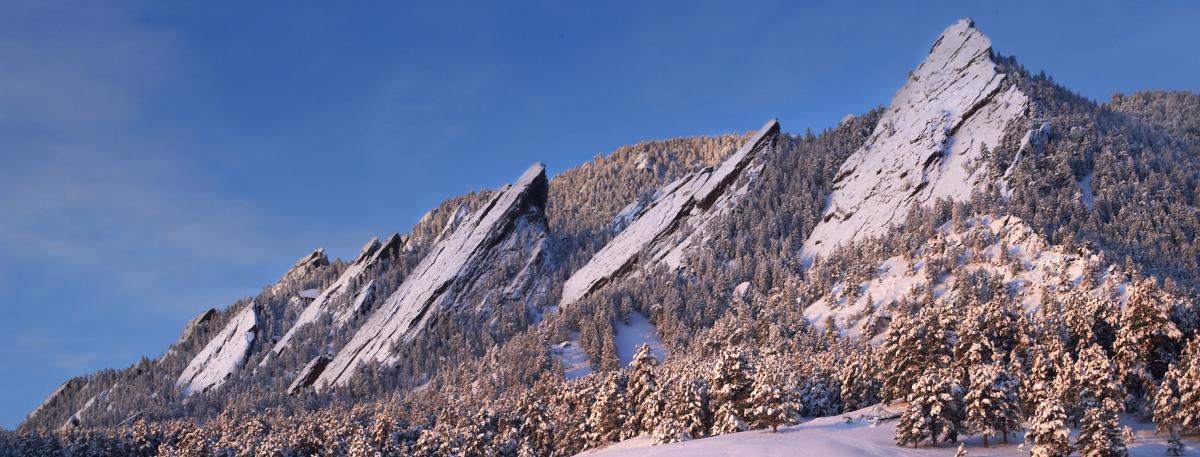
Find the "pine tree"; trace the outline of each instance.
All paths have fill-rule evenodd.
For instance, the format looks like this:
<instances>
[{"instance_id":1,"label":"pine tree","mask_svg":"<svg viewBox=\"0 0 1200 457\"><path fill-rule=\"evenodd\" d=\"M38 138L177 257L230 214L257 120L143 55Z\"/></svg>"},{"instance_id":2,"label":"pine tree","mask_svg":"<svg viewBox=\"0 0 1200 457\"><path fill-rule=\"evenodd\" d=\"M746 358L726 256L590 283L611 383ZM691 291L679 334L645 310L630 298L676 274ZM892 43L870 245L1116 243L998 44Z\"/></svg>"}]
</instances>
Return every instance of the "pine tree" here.
<instances>
[{"instance_id":1,"label":"pine tree","mask_svg":"<svg viewBox=\"0 0 1200 457\"><path fill-rule=\"evenodd\" d=\"M969 455L965 448L965 444L960 444L957 449L955 455L955 457L966 457Z\"/></svg>"},{"instance_id":2,"label":"pine tree","mask_svg":"<svg viewBox=\"0 0 1200 457\"><path fill-rule=\"evenodd\" d=\"M908 399L909 404L896 426L897 434L895 439L898 446L911 445L915 447L922 441L929 440L931 445L936 445L940 440L952 442L957 441L958 435L964 430L963 394L961 386L955 380L959 377L950 370L943 369L930 372L920 377L912 387Z\"/></svg>"},{"instance_id":3,"label":"pine tree","mask_svg":"<svg viewBox=\"0 0 1200 457\"><path fill-rule=\"evenodd\" d=\"M526 455L550 455L554 449L554 428L546 408L540 402L533 398L524 398L520 410L520 422L518 434L520 442L519 449Z\"/></svg>"},{"instance_id":4,"label":"pine tree","mask_svg":"<svg viewBox=\"0 0 1200 457\"><path fill-rule=\"evenodd\" d=\"M1174 413L1171 422L1178 427L1180 433L1192 433L1200 431L1200 334L1190 340L1184 350L1175 370L1177 374L1173 376L1178 393L1178 408ZM1156 414L1156 421L1160 418Z\"/></svg>"},{"instance_id":5,"label":"pine tree","mask_svg":"<svg viewBox=\"0 0 1200 457\"><path fill-rule=\"evenodd\" d=\"M1060 403L1052 398L1047 398L1038 403L1035 415L1031 420L1031 427L1025 438L1028 443L1032 445L1031 453L1032 457L1066 457L1070 455L1071 449L1069 442L1070 429L1066 425L1067 418L1066 414Z\"/></svg>"},{"instance_id":6,"label":"pine tree","mask_svg":"<svg viewBox=\"0 0 1200 457\"><path fill-rule=\"evenodd\" d=\"M1094 405L1088 408L1081 423L1080 434L1076 445L1080 455L1086 457L1127 457L1128 453L1118 421L1120 407L1117 401L1111 398L1104 398L1098 405Z\"/></svg>"},{"instance_id":7,"label":"pine tree","mask_svg":"<svg viewBox=\"0 0 1200 457\"><path fill-rule=\"evenodd\" d=\"M611 374L606 377L597 394L586 423L589 443L593 447L606 445L610 443L618 441L623 437L624 429L628 420L628 411L624 380L617 375Z\"/></svg>"},{"instance_id":8,"label":"pine tree","mask_svg":"<svg viewBox=\"0 0 1200 457\"><path fill-rule=\"evenodd\" d=\"M1115 356L1119 367L1120 379L1127 390L1136 399L1148 400L1154 391L1155 376L1164 374L1171 359L1168 347L1183 336L1170 319L1160 297L1161 293L1156 284L1154 279L1146 278L1136 284L1130 292L1114 345Z\"/></svg>"},{"instance_id":9,"label":"pine tree","mask_svg":"<svg viewBox=\"0 0 1200 457\"><path fill-rule=\"evenodd\" d=\"M658 363L648 344L641 344L638 348L629 366L631 371L628 392L629 400L632 406L631 424L638 434L654 431L657 422L663 413L664 400L656 374Z\"/></svg>"},{"instance_id":10,"label":"pine tree","mask_svg":"<svg viewBox=\"0 0 1200 457\"><path fill-rule=\"evenodd\" d=\"M1178 363L1171 365L1155 392L1153 418L1156 425L1156 433L1165 431L1173 435L1180 425L1180 416L1183 406L1180 401L1181 387L1180 388L1181 375Z\"/></svg>"},{"instance_id":11,"label":"pine tree","mask_svg":"<svg viewBox=\"0 0 1200 457\"><path fill-rule=\"evenodd\" d=\"M684 389L681 396L677 408L673 409L671 416L678 418L687 439L704 437L708 436L713 420L713 415L710 404L710 393L706 382L702 377L682 383Z\"/></svg>"},{"instance_id":12,"label":"pine tree","mask_svg":"<svg viewBox=\"0 0 1200 457\"><path fill-rule=\"evenodd\" d=\"M880 388L877 378L874 376L875 370L871 368L867 357L854 357L845 365L841 375L840 399L845 410L856 410L879 402L878 395Z\"/></svg>"},{"instance_id":13,"label":"pine tree","mask_svg":"<svg viewBox=\"0 0 1200 457\"><path fill-rule=\"evenodd\" d=\"M749 398L750 411L748 415L750 419L749 427L753 429L771 428L772 432L776 432L779 426L794 424L798 409L792 398L779 384L779 376L773 374L773 370L765 369L759 369L754 378L754 386Z\"/></svg>"},{"instance_id":14,"label":"pine tree","mask_svg":"<svg viewBox=\"0 0 1200 457\"><path fill-rule=\"evenodd\" d=\"M727 348L720 355L713 371L713 381L712 402L715 408L713 427L713 434L723 434L744 431L748 429L747 419L749 410L749 398L753 386L751 378L752 368L740 348Z\"/></svg>"},{"instance_id":15,"label":"pine tree","mask_svg":"<svg viewBox=\"0 0 1200 457\"><path fill-rule=\"evenodd\" d=\"M967 412L967 427L975 433L982 434L984 447L988 447L988 439L990 435L1001 436L1006 444L1008 443L1008 434L1020 430L1020 404L1016 389L1017 384L1007 370L997 365L989 364L972 367L970 377L970 387L965 397Z\"/></svg>"},{"instance_id":16,"label":"pine tree","mask_svg":"<svg viewBox=\"0 0 1200 457\"><path fill-rule=\"evenodd\" d=\"M910 317L903 315L897 317L879 349L882 360L888 361L883 367L883 397L890 400L901 399L907 395L914 379L918 379L927 367L936 367L949 366L953 359L954 342L957 338L954 332L953 319L946 307L929 305L921 309L916 316Z\"/></svg>"}]
</instances>

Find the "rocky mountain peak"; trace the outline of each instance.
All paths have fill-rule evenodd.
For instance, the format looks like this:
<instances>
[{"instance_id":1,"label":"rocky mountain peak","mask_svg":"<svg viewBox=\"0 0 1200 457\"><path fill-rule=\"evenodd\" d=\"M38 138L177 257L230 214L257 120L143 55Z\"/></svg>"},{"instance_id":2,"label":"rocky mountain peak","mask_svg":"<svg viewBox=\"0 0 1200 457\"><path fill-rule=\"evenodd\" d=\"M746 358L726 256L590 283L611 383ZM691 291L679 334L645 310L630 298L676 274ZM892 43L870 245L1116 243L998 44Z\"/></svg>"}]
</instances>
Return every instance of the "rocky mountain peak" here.
<instances>
[{"instance_id":1,"label":"rocky mountain peak","mask_svg":"<svg viewBox=\"0 0 1200 457\"><path fill-rule=\"evenodd\" d=\"M975 28L973 20L963 19L948 27L934 43L927 57L910 75L907 82L897 93L867 142L843 163L835 177L832 195L828 197L822 217L803 247L802 256L806 262L828 253L843 243L881 235L889 228L903 222L910 208L942 199L965 201L982 183L988 169L981 159L983 150L1000 144L1008 123L1023 117L1027 113L1028 99L998 68L992 57L991 40Z\"/></svg>"}]
</instances>

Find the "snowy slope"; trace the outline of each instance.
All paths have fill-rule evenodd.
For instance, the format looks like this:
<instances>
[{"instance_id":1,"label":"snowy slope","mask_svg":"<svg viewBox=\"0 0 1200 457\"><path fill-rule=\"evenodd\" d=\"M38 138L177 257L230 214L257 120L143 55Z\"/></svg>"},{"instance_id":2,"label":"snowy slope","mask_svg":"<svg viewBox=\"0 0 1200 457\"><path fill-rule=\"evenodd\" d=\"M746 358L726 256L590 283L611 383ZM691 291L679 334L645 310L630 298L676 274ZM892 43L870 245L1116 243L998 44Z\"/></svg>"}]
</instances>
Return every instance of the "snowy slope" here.
<instances>
[{"instance_id":1,"label":"snowy slope","mask_svg":"<svg viewBox=\"0 0 1200 457\"><path fill-rule=\"evenodd\" d=\"M625 275L635 268L665 260L677 266L681 255L680 246L689 244L690 240L675 240L670 236L684 225L698 225L713 213L712 209L722 207L719 201L733 197L727 190L749 165L761 150L774 144L779 132L779 122L772 119L738 150L715 169L706 169L687 175L666 186L646 205L634 204L627 208L628 212L619 216L614 225L625 228L567 280L563 286L561 306L570 305L618 277Z\"/></svg>"},{"instance_id":2,"label":"snowy slope","mask_svg":"<svg viewBox=\"0 0 1200 457\"><path fill-rule=\"evenodd\" d=\"M846 280L835 285L832 290L806 307L803 314L818 327L823 327L828 316L832 316L844 333L855 336L863 334L872 323L872 317L890 315L892 306L921 290L932 290L935 300L953 302L955 285L960 276L968 272L982 271L1002 276L1006 284L1018 293L1017 299L1028 311L1036 310L1046 298L1062 299L1069 293L1075 293L1090 273L1096 280L1086 292L1090 294L1113 294L1119 301L1127 283L1125 275L1115 268L1104 264L1101 257L1083 249L1072 251L1048 244L1019 218L982 216L970 218L956 229L950 221L938 229L936 234L914 253L894 256L882 262L873 276L860 283L850 283ZM951 264L950 273L931 278L930 265L938 262Z\"/></svg>"},{"instance_id":3,"label":"snowy slope","mask_svg":"<svg viewBox=\"0 0 1200 457\"><path fill-rule=\"evenodd\" d=\"M245 361L256 336L258 319L254 304L250 303L243 308L190 362L176 381L176 386L180 388L185 397L218 386L239 369Z\"/></svg>"},{"instance_id":4,"label":"snowy slope","mask_svg":"<svg viewBox=\"0 0 1200 457\"><path fill-rule=\"evenodd\" d=\"M892 417L903 411L899 406L886 407L872 406L861 410L837 416L813 419L796 426L781 428L776 434L766 430L757 430L677 443L653 446L649 438L644 436L614 444L606 448L582 452L580 456L609 457L639 456L652 457L795 456L861 457L880 456L954 456L958 446L954 444L916 448L895 446L894 441L896 419L882 419ZM1166 448L1166 435L1154 435L1153 424L1139 423L1126 416L1121 423L1135 429L1136 442L1129 445L1131 457L1163 456ZM1021 443L1022 438L1013 439L1009 445L992 444L990 448L983 448L980 437L969 437L962 441L969 456L1026 457L1030 453ZM1194 439L1185 439L1188 457L1200 455L1196 450L1200 443Z\"/></svg>"},{"instance_id":5,"label":"snowy slope","mask_svg":"<svg viewBox=\"0 0 1200 457\"><path fill-rule=\"evenodd\" d=\"M439 241L401 285L371 316L332 360L316 382L318 388L343 384L353 376L356 366L364 362L385 363L392 356L391 349L394 344L411 339L431 316L437 313L440 307L449 306L447 296L486 276L489 269L504 271L492 262L489 253L493 250L511 250L514 255L536 257L544 237L544 216L541 212L545 201L547 186L544 165L539 163L530 167L514 184L495 194L485 206L458 223L453 233ZM536 213L532 222L523 217L531 210ZM514 277L531 277L519 271ZM530 243L536 246L532 249L526 249Z\"/></svg>"},{"instance_id":6,"label":"snowy slope","mask_svg":"<svg viewBox=\"0 0 1200 457\"><path fill-rule=\"evenodd\" d=\"M1000 143L1007 125L1027 114L1028 99L1015 85L1006 83L1006 75L998 72L991 56L991 41L976 29L970 20L964 19L947 28L934 44L926 58L895 96L868 141L842 164L835 178L822 220L815 228L802 249L802 257L806 262L828 253L843 243L883 234L889 227L903 222L910 208L943 199L960 201L968 199L987 174L987 167L980 159L985 146L994 147Z\"/></svg>"}]
</instances>

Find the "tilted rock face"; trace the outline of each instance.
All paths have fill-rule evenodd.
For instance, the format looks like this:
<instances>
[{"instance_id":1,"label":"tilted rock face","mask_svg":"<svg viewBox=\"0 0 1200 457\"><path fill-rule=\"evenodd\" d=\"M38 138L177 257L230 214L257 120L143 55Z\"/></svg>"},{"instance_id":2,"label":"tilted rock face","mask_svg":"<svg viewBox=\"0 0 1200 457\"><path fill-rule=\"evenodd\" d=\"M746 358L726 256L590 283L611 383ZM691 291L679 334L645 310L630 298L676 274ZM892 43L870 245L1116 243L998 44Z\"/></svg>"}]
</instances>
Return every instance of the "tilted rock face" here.
<instances>
[{"instance_id":1,"label":"tilted rock face","mask_svg":"<svg viewBox=\"0 0 1200 457\"><path fill-rule=\"evenodd\" d=\"M223 330L210 340L203 350L194 357L181 374L176 382L185 397L220 385L243 365L254 343L258 326L258 318L254 303L249 303L225 326Z\"/></svg>"},{"instance_id":2,"label":"tilted rock face","mask_svg":"<svg viewBox=\"0 0 1200 457\"><path fill-rule=\"evenodd\" d=\"M773 119L767 123L737 151L714 169L708 168L688 175L670 184L660 191L652 201L640 208L630 207L637 214L623 214L617 218L634 221L614 225L618 227L625 225L624 229L567 280L563 287L561 306L572 304L616 278L624 275L640 264L647 265L662 261L677 264L682 246L690 245L690 239L678 240L671 236L686 224L704 220L720 200L732 197L727 191L762 149L774 145L780 130L778 121Z\"/></svg>"},{"instance_id":3,"label":"tilted rock face","mask_svg":"<svg viewBox=\"0 0 1200 457\"><path fill-rule=\"evenodd\" d=\"M362 249L353 264L349 266L335 282L325 289L311 302L304 309L295 322L272 349L271 355L278 355L290 347L295 333L306 325L316 321L325 312L336 312L342 316L345 310L337 310L331 309L334 300L346 294L355 292L356 283L363 277L368 270L382 259L392 259L403 247L404 243L400 234L394 234L383 244L376 238L371 239ZM267 357L260 362L260 366L265 366L271 358ZM356 309L364 304L356 300L354 304ZM343 323L348 319L338 319L339 323Z\"/></svg>"},{"instance_id":4,"label":"tilted rock face","mask_svg":"<svg viewBox=\"0 0 1200 457\"><path fill-rule=\"evenodd\" d=\"M883 234L891 227L904 221L910 208L943 199L958 201L968 200L987 174L987 165L980 160L984 147L993 148L1000 144L1007 124L1026 115L1029 99L998 70L991 54L991 40L975 29L972 21L964 19L948 27L933 45L927 58L911 75L904 87L897 93L867 143L849 157L839 169L821 221L801 249L805 262L829 253L840 244Z\"/></svg>"},{"instance_id":5,"label":"tilted rock face","mask_svg":"<svg viewBox=\"0 0 1200 457\"><path fill-rule=\"evenodd\" d=\"M312 385L327 366L331 360L328 356L320 355L313 359L302 368L293 382L288 388L288 394L293 395L305 388Z\"/></svg>"},{"instance_id":6,"label":"tilted rock face","mask_svg":"<svg viewBox=\"0 0 1200 457\"><path fill-rule=\"evenodd\" d=\"M434 315L456 306L474 306L490 296L502 293L489 287L472 287L476 284L510 283L504 290L522 290L521 298L539 288L532 282L546 275L529 274L525 269L537 267L537 263L528 266L528 259L538 257L546 233L544 209L548 187L543 164L534 164L515 183L496 193L487 204L458 223L455 230L436 244L393 294L384 301L334 358L315 383L318 389L343 384L351 378L360 363L386 363L392 357L391 350L394 344L412 339ZM513 286L513 281L525 281L525 285ZM509 271L519 269L515 274Z\"/></svg>"}]
</instances>

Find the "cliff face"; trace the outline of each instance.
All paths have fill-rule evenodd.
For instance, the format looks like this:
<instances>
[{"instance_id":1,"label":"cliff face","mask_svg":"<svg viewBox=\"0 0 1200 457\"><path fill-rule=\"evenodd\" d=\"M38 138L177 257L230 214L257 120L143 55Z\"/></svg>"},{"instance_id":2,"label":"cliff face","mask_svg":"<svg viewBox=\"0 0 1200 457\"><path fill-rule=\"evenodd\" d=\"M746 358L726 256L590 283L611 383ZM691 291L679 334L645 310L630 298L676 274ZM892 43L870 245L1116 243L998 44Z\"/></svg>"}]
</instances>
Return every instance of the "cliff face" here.
<instances>
[{"instance_id":1,"label":"cliff face","mask_svg":"<svg viewBox=\"0 0 1200 457\"><path fill-rule=\"evenodd\" d=\"M662 260L677 266L683 250L692 240L680 230L691 225L694 229L735 198L734 192L730 192L732 185L749 167L761 150L773 146L779 134L779 122L772 119L736 152L715 168L707 168L685 176L662 189L649 202L636 206L632 206L620 215L614 226L623 228L619 234L599 251L564 283L560 306L570 305L606 284L640 266L652 265Z\"/></svg>"},{"instance_id":2,"label":"cliff face","mask_svg":"<svg viewBox=\"0 0 1200 457\"><path fill-rule=\"evenodd\" d=\"M254 303L250 303L229 322L220 333L210 340L201 352L194 357L176 381L176 385L185 397L217 387L241 368L249 354L257 334L258 318Z\"/></svg>"},{"instance_id":3,"label":"cliff face","mask_svg":"<svg viewBox=\"0 0 1200 457\"><path fill-rule=\"evenodd\" d=\"M540 289L535 284L542 276L530 274L528 270L538 268L546 231L544 211L547 188L545 166L535 163L516 182L499 192L481 209L448 226L449 233L442 237L394 293L385 300L332 360L315 381L318 388L343 384L353 377L356 367L363 363L386 363L393 355L391 350L395 344L410 340L421 331L425 324L443 311L454 307L478 303L477 299L496 294L506 295L505 299L526 300ZM492 284L507 284L502 290L484 286Z\"/></svg>"},{"instance_id":4,"label":"cliff face","mask_svg":"<svg viewBox=\"0 0 1200 457\"><path fill-rule=\"evenodd\" d=\"M984 149L999 146L1008 123L1025 116L1029 100L998 68L992 57L991 40L976 29L972 21L965 19L948 27L933 45L928 56L895 96L867 143L849 157L836 175L833 193L828 198L822 219L803 246L802 257L806 262L828 253L841 244L883 234L887 229L904 221L910 208L928 204L940 199L965 201L983 184L988 170L982 159Z\"/></svg>"}]
</instances>

